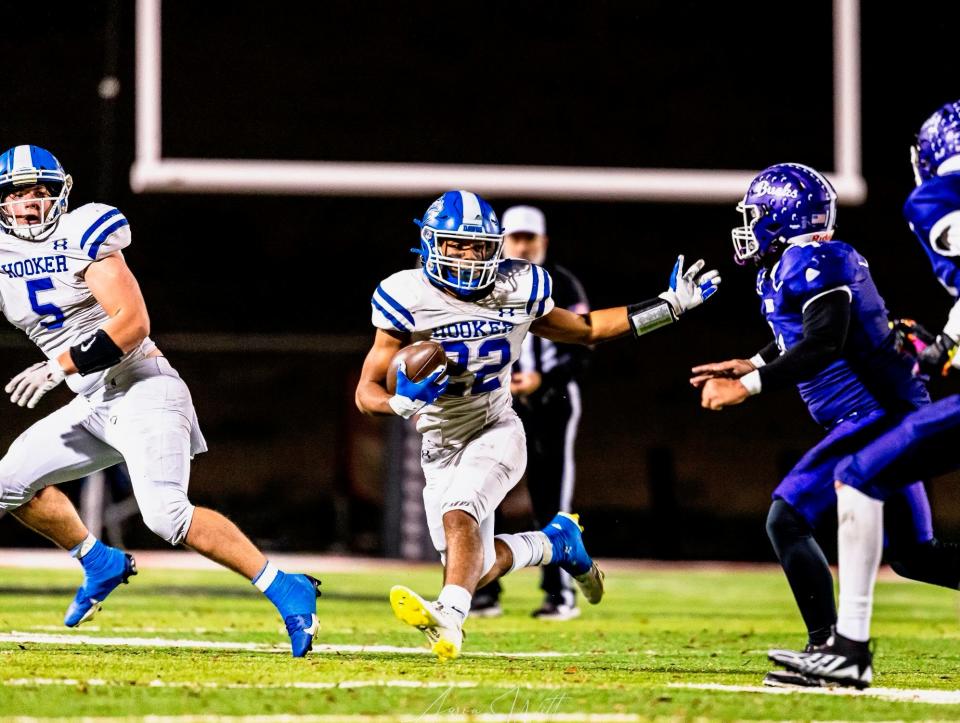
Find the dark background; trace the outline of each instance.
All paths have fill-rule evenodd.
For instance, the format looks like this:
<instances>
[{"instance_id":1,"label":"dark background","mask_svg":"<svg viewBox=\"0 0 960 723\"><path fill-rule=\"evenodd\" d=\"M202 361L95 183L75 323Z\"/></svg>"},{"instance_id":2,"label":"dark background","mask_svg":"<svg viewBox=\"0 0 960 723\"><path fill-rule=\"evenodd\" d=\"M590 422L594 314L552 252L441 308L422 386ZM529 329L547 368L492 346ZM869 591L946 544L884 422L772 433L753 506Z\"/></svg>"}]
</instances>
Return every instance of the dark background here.
<instances>
[{"instance_id":1,"label":"dark background","mask_svg":"<svg viewBox=\"0 0 960 723\"><path fill-rule=\"evenodd\" d=\"M163 155L167 157L392 161L747 169L793 160L833 170L832 3L557 2L260 4L166 0L163 10ZM33 8L1 75L0 145L31 143L51 149L74 177L73 208L95 199L119 206L130 220L135 242L126 255L146 294L156 338L190 385L211 449L194 467L193 498L227 511L268 548L380 550L385 422L361 418L352 405L353 382L369 338L369 294L381 278L411 262L418 218L433 197L374 198L132 194L127 179L133 156L134 2L49 2ZM661 292L677 252L706 257L725 277L722 292L702 310L640 342L620 341L598 349L584 387L585 409L579 438L577 507L591 519L601 555L773 559L762 527L770 492L783 472L820 434L793 392L764 395L720 414L704 412L686 381L691 364L752 354L769 340L753 291L753 271L732 264L728 229L739 221L732 204L596 203L493 197L498 211L515 202L534 202L547 213L552 259L579 274L596 308L639 300ZM891 311L940 328L950 303L901 217L900 207L913 185L907 150L920 123L941 104L960 97L953 30L960 16L957 3L862 3L863 170L870 190L864 206L840 208L837 237L853 242L867 258ZM181 333L227 335L241 346L251 333L327 335L308 351L201 351ZM930 486L938 525L952 535L960 534L956 476ZM0 446L67 396L62 390L35 415L10 407L0 416ZM0 374L12 374L37 356L5 335ZM34 545L38 538L3 519L0 543ZM98 98L98 83L114 71L122 89L114 102ZM128 531L131 544L155 544L138 522ZM951 391L951 382L936 382L935 395ZM513 504L514 520L522 524L523 504Z\"/></svg>"}]
</instances>

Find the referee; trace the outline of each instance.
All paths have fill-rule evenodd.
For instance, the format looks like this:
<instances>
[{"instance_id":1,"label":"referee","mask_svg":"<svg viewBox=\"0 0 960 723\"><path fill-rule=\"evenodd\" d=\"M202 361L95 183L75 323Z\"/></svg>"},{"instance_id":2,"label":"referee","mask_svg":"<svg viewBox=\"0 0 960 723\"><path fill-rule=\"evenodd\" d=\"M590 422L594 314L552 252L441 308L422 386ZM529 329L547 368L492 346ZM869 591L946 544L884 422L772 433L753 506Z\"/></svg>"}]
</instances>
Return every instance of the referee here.
<instances>
[{"instance_id":1,"label":"referee","mask_svg":"<svg viewBox=\"0 0 960 723\"><path fill-rule=\"evenodd\" d=\"M560 511L569 511L574 489L574 446L580 414L580 393L576 379L584 367L589 350L584 346L554 343L528 333L522 344L520 359L514 364L511 385L515 409L524 424L527 443L527 484L537 525L542 526ZM544 214L533 206L515 206L506 210L503 217L504 241L503 252L505 257L521 258L545 267L553 278L552 296L556 305L578 314L589 312L588 300L580 283L567 269L545 262L548 242ZM547 566L542 569L542 588L545 594L542 605L532 613L534 617L547 620L569 620L580 615L569 576L556 566ZM499 583L495 582L477 591L472 604L471 615L488 616L500 615Z\"/></svg>"}]
</instances>

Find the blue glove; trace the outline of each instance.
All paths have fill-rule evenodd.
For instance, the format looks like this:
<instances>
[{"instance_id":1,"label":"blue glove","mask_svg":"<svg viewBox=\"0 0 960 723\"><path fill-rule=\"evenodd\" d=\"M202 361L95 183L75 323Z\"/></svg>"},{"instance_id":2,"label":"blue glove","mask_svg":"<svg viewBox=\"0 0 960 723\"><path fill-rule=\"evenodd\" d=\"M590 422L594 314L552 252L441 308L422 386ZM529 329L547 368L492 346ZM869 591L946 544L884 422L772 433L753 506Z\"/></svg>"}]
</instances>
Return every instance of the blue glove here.
<instances>
[{"instance_id":1,"label":"blue glove","mask_svg":"<svg viewBox=\"0 0 960 723\"><path fill-rule=\"evenodd\" d=\"M401 417L408 418L417 412L424 406L433 402L446 390L449 380L444 366L440 367L420 382L413 382L407 377L405 363L401 362L397 372L396 394L389 401L391 408Z\"/></svg>"},{"instance_id":2,"label":"blue glove","mask_svg":"<svg viewBox=\"0 0 960 723\"><path fill-rule=\"evenodd\" d=\"M689 310L698 306L715 294L721 281L719 274L716 270L710 270L700 275L705 263L702 259L697 261L685 272L683 271L684 255L679 255L671 273L668 290L659 295L659 298L666 300L670 305L677 317Z\"/></svg>"}]
</instances>

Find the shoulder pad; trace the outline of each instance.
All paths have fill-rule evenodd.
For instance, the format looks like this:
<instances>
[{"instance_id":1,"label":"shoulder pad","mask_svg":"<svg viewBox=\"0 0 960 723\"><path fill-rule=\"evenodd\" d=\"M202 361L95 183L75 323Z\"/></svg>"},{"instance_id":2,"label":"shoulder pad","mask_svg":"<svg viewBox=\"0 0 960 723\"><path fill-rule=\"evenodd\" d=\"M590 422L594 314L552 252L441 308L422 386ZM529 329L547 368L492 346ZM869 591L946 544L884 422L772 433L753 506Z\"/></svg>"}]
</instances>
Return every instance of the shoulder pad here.
<instances>
[{"instance_id":1,"label":"shoulder pad","mask_svg":"<svg viewBox=\"0 0 960 723\"><path fill-rule=\"evenodd\" d=\"M373 325L378 328L404 332L413 332L416 326L413 312L419 300L421 281L419 277L422 271L412 269L395 273L381 282L373 292L371 300Z\"/></svg>"},{"instance_id":2,"label":"shoulder pad","mask_svg":"<svg viewBox=\"0 0 960 723\"><path fill-rule=\"evenodd\" d=\"M867 262L848 244L838 241L804 243L791 246L784 252L778 272L779 279L785 292L802 300L832 289L852 284L867 267Z\"/></svg>"},{"instance_id":3,"label":"shoulder pad","mask_svg":"<svg viewBox=\"0 0 960 723\"><path fill-rule=\"evenodd\" d=\"M525 265L525 273L521 275L519 287L520 291L525 293L525 309L526 313L536 319L550 312L554 305L552 297L552 277L545 268L529 262L519 262Z\"/></svg>"},{"instance_id":4,"label":"shoulder pad","mask_svg":"<svg viewBox=\"0 0 960 723\"><path fill-rule=\"evenodd\" d=\"M86 259L99 260L130 245L131 237L128 221L119 209L108 205L92 203L82 206L69 214L70 249L76 254Z\"/></svg>"}]
</instances>

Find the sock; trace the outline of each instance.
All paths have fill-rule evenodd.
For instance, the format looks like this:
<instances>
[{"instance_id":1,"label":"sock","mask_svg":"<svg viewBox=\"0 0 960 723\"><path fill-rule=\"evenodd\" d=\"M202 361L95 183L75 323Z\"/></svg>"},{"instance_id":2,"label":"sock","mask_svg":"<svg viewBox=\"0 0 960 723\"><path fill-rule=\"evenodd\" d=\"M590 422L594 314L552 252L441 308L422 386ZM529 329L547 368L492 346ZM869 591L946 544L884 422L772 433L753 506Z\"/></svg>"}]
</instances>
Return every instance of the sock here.
<instances>
[{"instance_id":1,"label":"sock","mask_svg":"<svg viewBox=\"0 0 960 723\"><path fill-rule=\"evenodd\" d=\"M281 571L272 563L267 561L259 573L255 576L251 582L257 589L266 594L268 589L274 582L278 576L282 575Z\"/></svg>"},{"instance_id":2,"label":"sock","mask_svg":"<svg viewBox=\"0 0 960 723\"><path fill-rule=\"evenodd\" d=\"M767 532L775 552L781 564L808 632L808 643L819 645L826 643L836 622L837 614L835 604L833 580L827 559L813 535L813 530L805 518L793 507L782 499L776 499L771 506L767 521Z\"/></svg>"},{"instance_id":3,"label":"sock","mask_svg":"<svg viewBox=\"0 0 960 723\"><path fill-rule=\"evenodd\" d=\"M869 640L874 586L882 552L883 524L883 502L872 498L848 485L838 485L837 493L838 507L838 552L840 589L838 617L836 629L839 634L854 641L865 642Z\"/></svg>"},{"instance_id":4,"label":"sock","mask_svg":"<svg viewBox=\"0 0 960 723\"><path fill-rule=\"evenodd\" d=\"M513 564L507 572L526 567L532 566L549 565L552 559L552 545L546 534L540 531L535 531L515 534L497 534L495 539L499 539L511 550L513 558Z\"/></svg>"},{"instance_id":5,"label":"sock","mask_svg":"<svg viewBox=\"0 0 960 723\"><path fill-rule=\"evenodd\" d=\"M444 608L451 609L461 615L464 621L469 613L472 597L470 592L464 588L456 585L446 584L442 589L437 601L442 604Z\"/></svg>"},{"instance_id":6,"label":"sock","mask_svg":"<svg viewBox=\"0 0 960 723\"><path fill-rule=\"evenodd\" d=\"M73 548L69 551L70 555L81 560L89 553L97 542L97 538L90 533L88 533L87 537L78 545Z\"/></svg>"}]
</instances>

